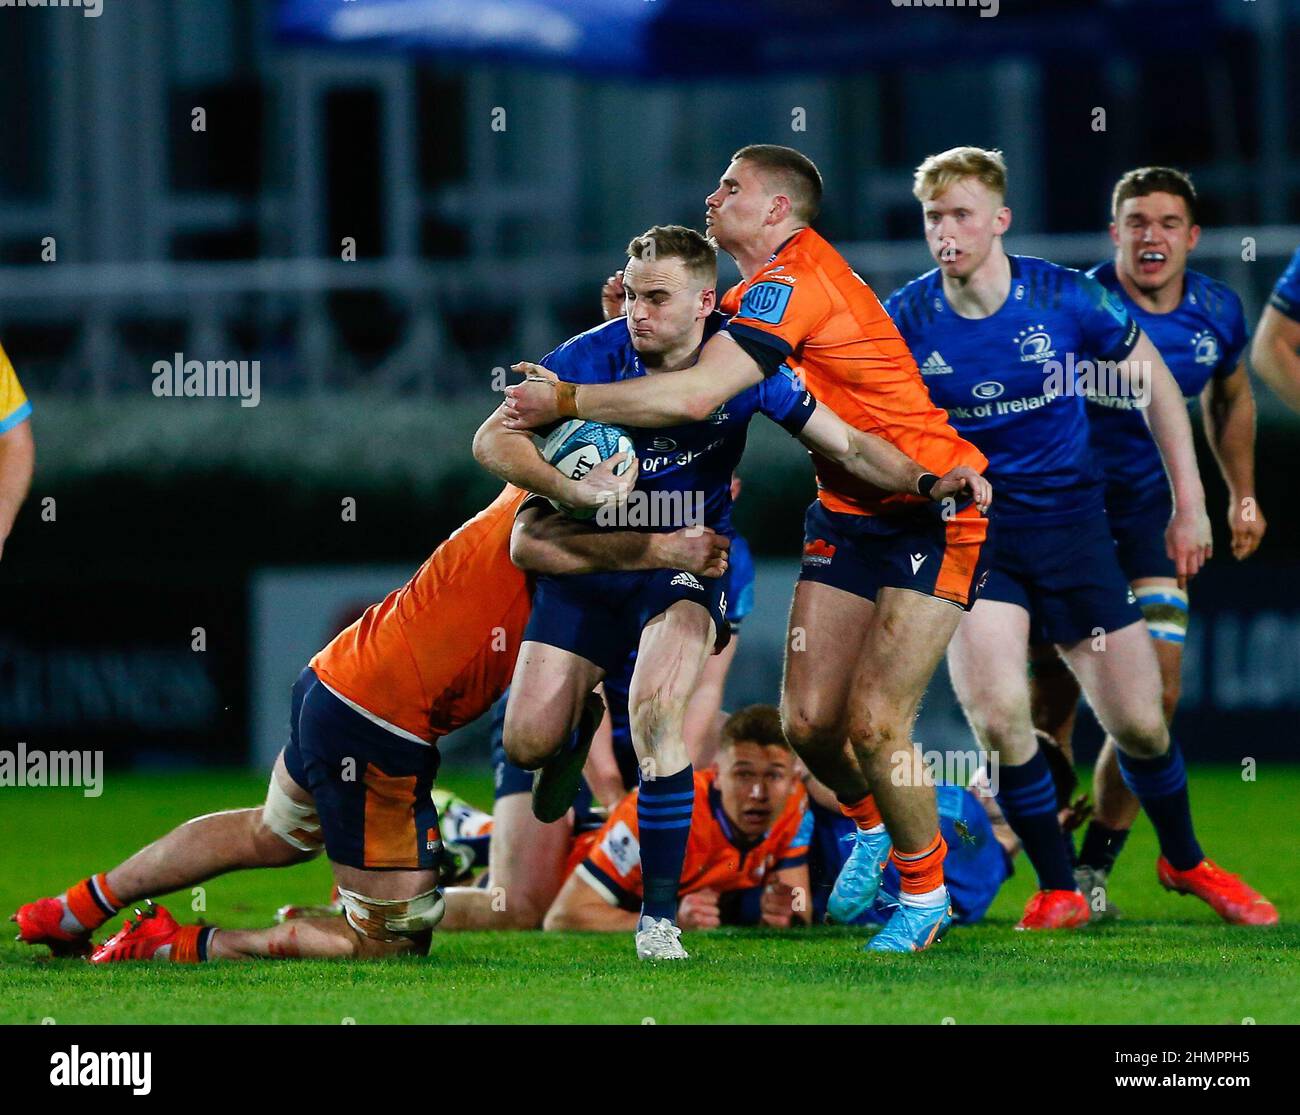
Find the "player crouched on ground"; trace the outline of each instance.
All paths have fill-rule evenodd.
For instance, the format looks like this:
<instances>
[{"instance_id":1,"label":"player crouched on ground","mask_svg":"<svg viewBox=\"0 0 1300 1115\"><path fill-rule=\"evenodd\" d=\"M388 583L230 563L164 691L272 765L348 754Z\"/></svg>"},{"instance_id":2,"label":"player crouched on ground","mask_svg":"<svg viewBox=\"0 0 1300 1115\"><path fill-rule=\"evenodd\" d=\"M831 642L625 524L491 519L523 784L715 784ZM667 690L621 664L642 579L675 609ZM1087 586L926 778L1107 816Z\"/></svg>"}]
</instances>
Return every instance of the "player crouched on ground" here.
<instances>
[{"instance_id":1,"label":"player crouched on ground","mask_svg":"<svg viewBox=\"0 0 1300 1115\"><path fill-rule=\"evenodd\" d=\"M725 723L715 766L694 774L693 820L679 890L679 924L700 930L735 924L759 924L776 929L808 924L810 891L804 821L807 798L796 772L796 759L782 731L779 711L773 706L754 705L732 714ZM622 800L599 831L577 841L571 861L577 864L545 917L545 930L628 931L635 926L642 897L637 795L635 791Z\"/></svg>"}]
</instances>

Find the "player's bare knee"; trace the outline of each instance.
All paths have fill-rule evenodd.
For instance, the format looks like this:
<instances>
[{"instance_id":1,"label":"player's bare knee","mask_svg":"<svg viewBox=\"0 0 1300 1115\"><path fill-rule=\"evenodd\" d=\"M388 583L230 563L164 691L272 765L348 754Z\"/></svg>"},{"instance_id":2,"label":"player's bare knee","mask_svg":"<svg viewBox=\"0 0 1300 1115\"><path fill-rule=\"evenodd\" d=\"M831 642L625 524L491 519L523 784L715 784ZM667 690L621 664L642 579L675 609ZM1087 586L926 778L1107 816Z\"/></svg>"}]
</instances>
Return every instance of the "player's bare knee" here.
<instances>
[{"instance_id":1,"label":"player's bare knee","mask_svg":"<svg viewBox=\"0 0 1300 1115\"><path fill-rule=\"evenodd\" d=\"M988 749L999 753L1014 749L1015 742L1027 733L1033 734L1032 722L1024 705L991 702L972 711L968 717L976 737Z\"/></svg>"},{"instance_id":2,"label":"player's bare knee","mask_svg":"<svg viewBox=\"0 0 1300 1115\"><path fill-rule=\"evenodd\" d=\"M1163 717L1150 716L1141 718L1136 718L1131 722L1123 725L1113 733L1117 745L1125 754L1138 759L1148 759L1157 758L1165 754L1169 749L1170 739L1167 726Z\"/></svg>"},{"instance_id":3,"label":"player's bare knee","mask_svg":"<svg viewBox=\"0 0 1300 1115\"><path fill-rule=\"evenodd\" d=\"M838 720L817 718L794 705L783 702L781 710L782 729L787 739L799 755L804 756L809 754L818 755L838 752L844 748L845 733Z\"/></svg>"},{"instance_id":4,"label":"player's bare knee","mask_svg":"<svg viewBox=\"0 0 1300 1115\"><path fill-rule=\"evenodd\" d=\"M533 727L520 724L516 726L507 724L503 732L502 743L506 756L512 764L522 769L531 771L539 768L557 751L563 740L557 737L557 733L542 732Z\"/></svg>"}]
</instances>

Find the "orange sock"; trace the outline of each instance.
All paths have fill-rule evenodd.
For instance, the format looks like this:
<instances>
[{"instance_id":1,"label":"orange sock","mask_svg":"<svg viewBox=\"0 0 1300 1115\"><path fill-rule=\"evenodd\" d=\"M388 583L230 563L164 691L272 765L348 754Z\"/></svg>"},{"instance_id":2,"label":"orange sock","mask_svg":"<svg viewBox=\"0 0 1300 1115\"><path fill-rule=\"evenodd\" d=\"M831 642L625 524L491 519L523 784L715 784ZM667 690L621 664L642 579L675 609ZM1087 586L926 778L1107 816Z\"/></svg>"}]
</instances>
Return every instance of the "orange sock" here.
<instances>
[{"instance_id":1,"label":"orange sock","mask_svg":"<svg viewBox=\"0 0 1300 1115\"><path fill-rule=\"evenodd\" d=\"M943 863L947 850L947 846L940 833L936 832L933 840L920 851L913 853L901 853L896 847L891 854L891 860L899 872L901 889L906 894L924 894L935 890L944 884Z\"/></svg>"},{"instance_id":2,"label":"orange sock","mask_svg":"<svg viewBox=\"0 0 1300 1115\"><path fill-rule=\"evenodd\" d=\"M206 959L206 947L214 928L197 925L182 926L173 938L169 957L172 962L181 963L198 963Z\"/></svg>"},{"instance_id":3,"label":"orange sock","mask_svg":"<svg viewBox=\"0 0 1300 1115\"><path fill-rule=\"evenodd\" d=\"M868 793L863 799L851 805L840 802L840 809L843 815L855 821L860 830L868 830L883 824L883 820L875 802L873 794Z\"/></svg>"},{"instance_id":4,"label":"orange sock","mask_svg":"<svg viewBox=\"0 0 1300 1115\"><path fill-rule=\"evenodd\" d=\"M96 929L119 911L122 905L108 885L106 875L102 873L78 882L66 892L65 901L68 909L81 925L88 931Z\"/></svg>"}]
</instances>

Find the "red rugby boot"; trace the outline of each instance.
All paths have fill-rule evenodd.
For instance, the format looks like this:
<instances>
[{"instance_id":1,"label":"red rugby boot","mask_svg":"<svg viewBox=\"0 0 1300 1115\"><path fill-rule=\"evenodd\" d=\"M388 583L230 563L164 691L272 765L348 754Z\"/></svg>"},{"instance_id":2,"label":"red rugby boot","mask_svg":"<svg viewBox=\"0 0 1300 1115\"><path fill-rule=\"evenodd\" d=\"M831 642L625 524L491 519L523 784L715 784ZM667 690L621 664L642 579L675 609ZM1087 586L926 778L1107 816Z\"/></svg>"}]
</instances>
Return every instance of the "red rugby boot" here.
<instances>
[{"instance_id":1,"label":"red rugby boot","mask_svg":"<svg viewBox=\"0 0 1300 1115\"><path fill-rule=\"evenodd\" d=\"M57 898L45 897L21 906L9 919L19 927L16 940L33 945L46 945L54 957L84 956L90 953L92 944L90 932L70 933L61 928L65 910L63 903Z\"/></svg>"},{"instance_id":2,"label":"red rugby boot","mask_svg":"<svg viewBox=\"0 0 1300 1115\"><path fill-rule=\"evenodd\" d=\"M165 908L148 901L143 908L135 907L136 920L128 920L125 926L94 950L89 959L91 963L99 964L130 960L149 960L162 946L175 944L183 928Z\"/></svg>"},{"instance_id":3,"label":"red rugby boot","mask_svg":"<svg viewBox=\"0 0 1300 1115\"><path fill-rule=\"evenodd\" d=\"M1088 924L1092 912L1087 901L1081 892L1057 889L1037 891L1029 900L1024 915L1015 928L1019 930L1042 930L1076 928Z\"/></svg>"},{"instance_id":4,"label":"red rugby boot","mask_svg":"<svg viewBox=\"0 0 1300 1115\"><path fill-rule=\"evenodd\" d=\"M1165 889L1181 894L1191 894L1206 902L1226 922L1237 925L1268 926L1278 924L1278 914L1272 903L1261 895L1236 875L1226 871L1207 858L1188 871L1178 871L1162 856L1157 859L1157 879Z\"/></svg>"}]
</instances>

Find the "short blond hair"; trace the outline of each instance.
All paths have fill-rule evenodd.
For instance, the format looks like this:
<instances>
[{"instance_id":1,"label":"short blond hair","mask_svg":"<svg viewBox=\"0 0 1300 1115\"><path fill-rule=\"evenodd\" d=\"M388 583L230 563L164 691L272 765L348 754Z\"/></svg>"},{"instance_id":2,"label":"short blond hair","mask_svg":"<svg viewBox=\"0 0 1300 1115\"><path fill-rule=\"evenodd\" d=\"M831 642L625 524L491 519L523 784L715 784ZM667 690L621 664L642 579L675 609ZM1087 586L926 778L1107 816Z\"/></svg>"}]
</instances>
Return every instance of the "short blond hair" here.
<instances>
[{"instance_id":1,"label":"short blond hair","mask_svg":"<svg viewBox=\"0 0 1300 1115\"><path fill-rule=\"evenodd\" d=\"M913 192L915 197L922 202L946 192L951 186L964 179L973 178L1004 199L1007 191L1007 167L1001 150L962 146L926 158L915 171Z\"/></svg>"},{"instance_id":2,"label":"short blond hair","mask_svg":"<svg viewBox=\"0 0 1300 1115\"><path fill-rule=\"evenodd\" d=\"M678 225L656 225L630 241L627 248L628 258L649 262L661 259L680 259L688 273L695 277L706 289L715 288L717 279L717 252L704 235L691 228Z\"/></svg>"}]
</instances>

